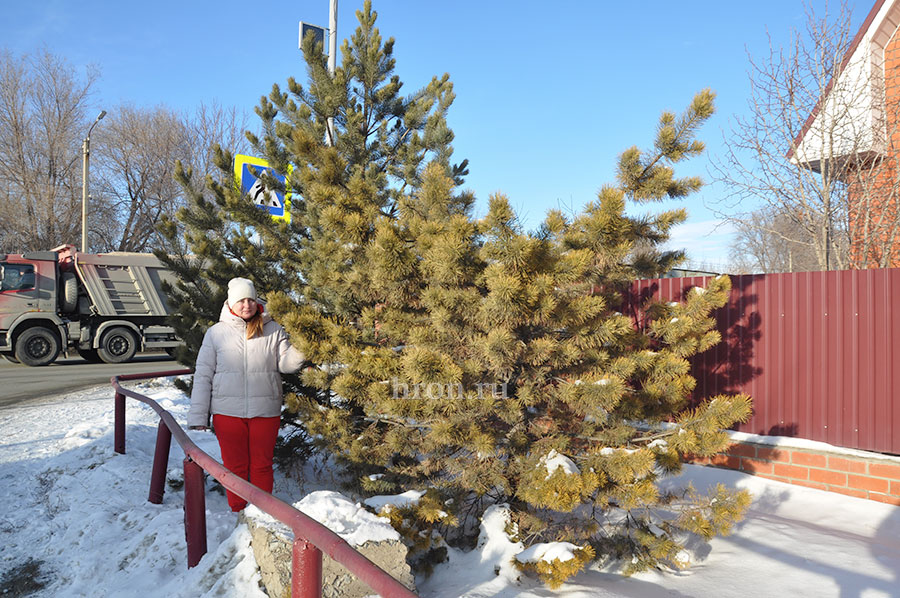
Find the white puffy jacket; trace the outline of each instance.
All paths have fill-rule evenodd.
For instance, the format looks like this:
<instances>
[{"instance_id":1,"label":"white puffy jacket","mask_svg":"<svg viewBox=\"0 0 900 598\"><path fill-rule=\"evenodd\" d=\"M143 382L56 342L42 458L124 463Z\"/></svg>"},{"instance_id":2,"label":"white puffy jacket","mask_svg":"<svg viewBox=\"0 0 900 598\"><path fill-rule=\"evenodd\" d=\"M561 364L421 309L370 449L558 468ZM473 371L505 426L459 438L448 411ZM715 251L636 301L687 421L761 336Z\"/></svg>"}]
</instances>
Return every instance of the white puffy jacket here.
<instances>
[{"instance_id":1,"label":"white puffy jacket","mask_svg":"<svg viewBox=\"0 0 900 598\"><path fill-rule=\"evenodd\" d=\"M267 314L263 314L263 334L250 339L246 338L246 321L230 312L226 302L220 314L220 321L207 330L196 362L190 408L187 421L188 426L209 426L211 413L246 418L279 416L283 400L280 373L293 373L300 369L305 357L292 346L284 329Z\"/></svg>"}]
</instances>

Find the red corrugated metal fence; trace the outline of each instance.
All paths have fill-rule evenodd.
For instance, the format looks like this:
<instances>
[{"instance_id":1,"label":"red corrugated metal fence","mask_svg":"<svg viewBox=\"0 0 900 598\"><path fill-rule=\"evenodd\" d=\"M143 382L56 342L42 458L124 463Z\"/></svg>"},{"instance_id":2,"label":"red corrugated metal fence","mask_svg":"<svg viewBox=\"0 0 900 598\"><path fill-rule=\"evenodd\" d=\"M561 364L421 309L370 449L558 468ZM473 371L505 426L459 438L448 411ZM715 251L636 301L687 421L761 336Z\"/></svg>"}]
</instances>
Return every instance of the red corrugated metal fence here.
<instances>
[{"instance_id":1,"label":"red corrugated metal fence","mask_svg":"<svg viewBox=\"0 0 900 598\"><path fill-rule=\"evenodd\" d=\"M889 453L900 454L900 390L895 385L895 370L900 380L900 269L863 270L732 276L732 290L728 305L715 313L723 340L719 345L693 359L693 372L698 382L694 397L699 399L721 393L747 393L754 399L754 416L738 430L757 434L790 436L826 442L838 446ZM666 301L681 300L691 286L706 286L707 277L638 280L633 287L636 293Z\"/></svg>"}]
</instances>

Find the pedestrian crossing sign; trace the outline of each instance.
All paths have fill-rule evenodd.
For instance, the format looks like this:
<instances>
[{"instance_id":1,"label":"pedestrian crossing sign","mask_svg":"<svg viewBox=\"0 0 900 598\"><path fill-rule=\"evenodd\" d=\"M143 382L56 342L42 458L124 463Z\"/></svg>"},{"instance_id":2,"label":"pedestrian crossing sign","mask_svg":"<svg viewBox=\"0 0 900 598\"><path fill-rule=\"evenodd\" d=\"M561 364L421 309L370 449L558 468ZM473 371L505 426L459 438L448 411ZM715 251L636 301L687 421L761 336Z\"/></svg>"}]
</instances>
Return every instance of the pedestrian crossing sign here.
<instances>
[{"instance_id":1,"label":"pedestrian crossing sign","mask_svg":"<svg viewBox=\"0 0 900 598\"><path fill-rule=\"evenodd\" d=\"M234 161L234 175L241 193L262 209L266 209L274 219L290 222L290 205L291 201L290 184L290 176L292 168L288 167L287 176L276 171L264 159L237 154ZM279 182L279 189L268 189L261 175L265 172Z\"/></svg>"}]
</instances>

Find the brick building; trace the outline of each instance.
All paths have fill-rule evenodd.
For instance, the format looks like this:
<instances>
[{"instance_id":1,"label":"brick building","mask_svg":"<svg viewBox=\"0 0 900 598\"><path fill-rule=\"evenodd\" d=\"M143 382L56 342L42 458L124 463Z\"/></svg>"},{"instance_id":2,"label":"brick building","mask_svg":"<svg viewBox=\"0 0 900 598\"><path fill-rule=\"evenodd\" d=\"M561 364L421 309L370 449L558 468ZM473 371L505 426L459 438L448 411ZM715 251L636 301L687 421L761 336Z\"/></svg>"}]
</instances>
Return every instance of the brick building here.
<instances>
[{"instance_id":1,"label":"brick building","mask_svg":"<svg viewBox=\"0 0 900 598\"><path fill-rule=\"evenodd\" d=\"M846 186L848 200L848 212L845 220L849 235L851 264L858 268L900 266L900 30L900 0L877 0L828 82L824 93L807 119L788 156L791 160Z\"/></svg>"}]
</instances>

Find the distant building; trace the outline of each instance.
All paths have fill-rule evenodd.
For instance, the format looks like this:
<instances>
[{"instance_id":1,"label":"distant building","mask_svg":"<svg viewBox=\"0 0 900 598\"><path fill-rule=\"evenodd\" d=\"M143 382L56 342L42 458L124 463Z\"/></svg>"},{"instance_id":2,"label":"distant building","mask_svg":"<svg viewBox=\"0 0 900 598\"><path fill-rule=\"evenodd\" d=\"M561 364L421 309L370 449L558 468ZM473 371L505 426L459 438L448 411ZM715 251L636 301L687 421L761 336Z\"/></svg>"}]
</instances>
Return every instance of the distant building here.
<instances>
[{"instance_id":1,"label":"distant building","mask_svg":"<svg viewBox=\"0 0 900 598\"><path fill-rule=\"evenodd\" d=\"M716 276L721 273L715 272L703 271L678 268L673 268L661 276L661 278L675 278L698 277Z\"/></svg>"}]
</instances>

